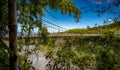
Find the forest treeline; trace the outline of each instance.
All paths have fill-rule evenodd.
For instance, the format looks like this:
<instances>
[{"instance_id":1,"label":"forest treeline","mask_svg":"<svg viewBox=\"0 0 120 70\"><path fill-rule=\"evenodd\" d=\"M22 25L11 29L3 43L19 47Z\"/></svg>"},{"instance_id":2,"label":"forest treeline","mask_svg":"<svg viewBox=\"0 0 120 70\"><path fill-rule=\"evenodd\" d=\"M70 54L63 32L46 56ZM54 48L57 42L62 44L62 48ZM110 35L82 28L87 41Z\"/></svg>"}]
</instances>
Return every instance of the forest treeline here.
<instances>
[{"instance_id":1,"label":"forest treeline","mask_svg":"<svg viewBox=\"0 0 120 70\"><path fill-rule=\"evenodd\" d=\"M119 30L120 28L120 21L115 21L117 22L114 22L110 24L105 24L100 26L96 26L92 27L88 26L87 28L83 28L79 29L80 28L76 29L71 29L61 33L70 33L83 34L93 34L102 33L106 31L111 31L115 32Z\"/></svg>"}]
</instances>

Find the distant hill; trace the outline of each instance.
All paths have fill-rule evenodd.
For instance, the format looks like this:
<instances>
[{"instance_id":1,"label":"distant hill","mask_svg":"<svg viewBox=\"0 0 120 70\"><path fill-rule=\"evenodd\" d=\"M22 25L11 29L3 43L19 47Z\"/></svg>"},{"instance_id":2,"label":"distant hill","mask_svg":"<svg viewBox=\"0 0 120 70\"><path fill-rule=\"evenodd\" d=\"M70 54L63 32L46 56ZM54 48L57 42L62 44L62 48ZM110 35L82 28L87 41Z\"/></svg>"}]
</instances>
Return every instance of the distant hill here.
<instances>
[{"instance_id":1,"label":"distant hill","mask_svg":"<svg viewBox=\"0 0 120 70\"><path fill-rule=\"evenodd\" d=\"M115 22L110 24L106 24L101 26L91 27L93 28L89 28L75 29L71 29L67 31L61 33L74 33L79 34L77 33L82 34L94 34L101 33L107 31L111 31L115 32L119 30L120 30L120 21Z\"/></svg>"}]
</instances>

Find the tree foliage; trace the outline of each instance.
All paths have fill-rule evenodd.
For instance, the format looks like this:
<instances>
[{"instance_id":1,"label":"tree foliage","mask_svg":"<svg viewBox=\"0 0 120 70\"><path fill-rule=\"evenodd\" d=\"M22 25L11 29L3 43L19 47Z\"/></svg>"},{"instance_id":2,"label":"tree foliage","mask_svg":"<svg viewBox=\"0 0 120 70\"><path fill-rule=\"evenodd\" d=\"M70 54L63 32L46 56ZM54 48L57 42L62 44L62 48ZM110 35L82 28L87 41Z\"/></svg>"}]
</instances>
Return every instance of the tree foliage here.
<instances>
[{"instance_id":1,"label":"tree foliage","mask_svg":"<svg viewBox=\"0 0 120 70\"><path fill-rule=\"evenodd\" d=\"M21 29L21 35L30 36L30 35L32 32L33 28L38 27L41 33L42 37L44 37L44 41L47 42L47 37L46 39L47 35L46 36L47 32L46 28L42 27L42 17L46 15L45 14L44 12L48 9L46 8L51 8L51 9L56 11L57 10L61 10L62 15L63 14L67 14L67 13L71 16L72 16L76 19L77 23L79 21L80 13L79 9L74 6L76 5L69 0L68 1L64 0L58 0L54 1L48 0L16 0L17 4L17 8L16 11L17 15L16 17L18 21L17 20L17 24L22 26ZM3 41L2 42L2 37L3 35L8 36L8 27L7 29L8 25L8 8L7 7L11 8L11 6L8 6L8 2L10 2L12 1L2 0L0 2L0 39L1 37L0 41L0 46L4 47L1 44ZM31 39L27 39L28 42ZM17 47L13 47L14 50ZM10 9L9 9L10 12L12 10ZM12 7L14 7L13 4ZM14 12L13 16L15 14ZM15 44L17 45L16 42ZM12 53L15 54L17 53ZM4 57L3 55L2 57Z\"/></svg>"},{"instance_id":2,"label":"tree foliage","mask_svg":"<svg viewBox=\"0 0 120 70\"><path fill-rule=\"evenodd\" d=\"M119 30L120 28L119 29L120 25L120 21L115 21L117 22L112 22L114 23L104 25L92 27L93 28L87 28L75 29L71 29L67 31L63 32L60 33L73 33L86 34L92 34L103 33L107 31L110 31L115 32ZM107 34L107 33L106 32L106 34ZM109 34L108 33L108 35L109 35Z\"/></svg>"}]
</instances>

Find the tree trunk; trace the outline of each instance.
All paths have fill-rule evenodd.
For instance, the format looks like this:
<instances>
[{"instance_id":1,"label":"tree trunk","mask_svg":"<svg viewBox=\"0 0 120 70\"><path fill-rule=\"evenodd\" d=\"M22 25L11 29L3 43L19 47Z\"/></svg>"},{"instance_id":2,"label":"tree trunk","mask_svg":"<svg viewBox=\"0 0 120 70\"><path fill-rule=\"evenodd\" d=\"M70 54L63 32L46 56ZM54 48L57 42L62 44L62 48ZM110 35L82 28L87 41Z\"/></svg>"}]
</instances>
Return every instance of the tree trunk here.
<instances>
[{"instance_id":1,"label":"tree trunk","mask_svg":"<svg viewBox=\"0 0 120 70\"><path fill-rule=\"evenodd\" d=\"M10 70L17 70L17 30L16 17L16 0L8 0L8 7L9 21L9 60Z\"/></svg>"}]
</instances>

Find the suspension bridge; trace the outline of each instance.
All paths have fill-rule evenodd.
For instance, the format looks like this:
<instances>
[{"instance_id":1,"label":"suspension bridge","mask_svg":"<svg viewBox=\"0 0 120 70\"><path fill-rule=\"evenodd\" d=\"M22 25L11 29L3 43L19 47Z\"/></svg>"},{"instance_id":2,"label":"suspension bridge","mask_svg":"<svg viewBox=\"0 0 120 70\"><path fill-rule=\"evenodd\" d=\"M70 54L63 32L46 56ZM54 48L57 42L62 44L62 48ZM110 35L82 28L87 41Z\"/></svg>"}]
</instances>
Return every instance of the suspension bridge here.
<instances>
[{"instance_id":1,"label":"suspension bridge","mask_svg":"<svg viewBox=\"0 0 120 70\"><path fill-rule=\"evenodd\" d=\"M42 24L43 27L46 27L49 33L48 37L53 38L60 37L58 38L63 37L82 37L80 36L85 37L93 37L100 36L100 34L75 34L73 33L69 34L71 33L63 34L59 32L63 32L68 30L68 29L60 26L51 22L47 21L43 19L42 18L43 23ZM34 38L43 37L37 34L33 34L29 35L30 38ZM24 38L27 36L18 36L18 38Z\"/></svg>"},{"instance_id":2,"label":"suspension bridge","mask_svg":"<svg viewBox=\"0 0 120 70\"><path fill-rule=\"evenodd\" d=\"M47 28L50 34L51 33L63 32L67 30L68 30L68 29L55 24L51 22L47 21L43 19L42 18L43 24L42 22L42 26Z\"/></svg>"}]
</instances>

